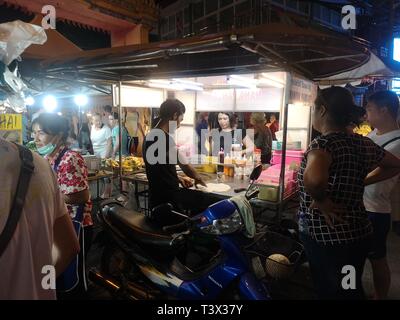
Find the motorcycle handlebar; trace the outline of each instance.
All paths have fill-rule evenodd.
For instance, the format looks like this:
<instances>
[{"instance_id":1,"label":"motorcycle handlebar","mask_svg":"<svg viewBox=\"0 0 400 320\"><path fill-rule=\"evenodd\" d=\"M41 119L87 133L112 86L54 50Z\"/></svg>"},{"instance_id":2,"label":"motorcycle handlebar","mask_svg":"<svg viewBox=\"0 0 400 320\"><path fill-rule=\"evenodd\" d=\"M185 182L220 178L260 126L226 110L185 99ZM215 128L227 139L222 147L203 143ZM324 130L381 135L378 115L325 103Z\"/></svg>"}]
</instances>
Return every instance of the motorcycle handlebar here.
<instances>
[{"instance_id":1,"label":"motorcycle handlebar","mask_svg":"<svg viewBox=\"0 0 400 320\"><path fill-rule=\"evenodd\" d=\"M249 186L249 190L246 192L245 196L247 200L249 200L255 197L259 194L259 188L257 187L250 186L253 187L252 191Z\"/></svg>"},{"instance_id":2,"label":"motorcycle handlebar","mask_svg":"<svg viewBox=\"0 0 400 320\"><path fill-rule=\"evenodd\" d=\"M172 246L176 244L177 242L184 241L186 236L190 234L190 231L188 230L185 231L180 233L174 234L173 234L171 242L170 240L170 245Z\"/></svg>"},{"instance_id":3,"label":"motorcycle handlebar","mask_svg":"<svg viewBox=\"0 0 400 320\"><path fill-rule=\"evenodd\" d=\"M171 232L184 228L186 229L187 227L187 221L183 221L183 222L173 225L165 226L162 228L164 232Z\"/></svg>"}]
</instances>

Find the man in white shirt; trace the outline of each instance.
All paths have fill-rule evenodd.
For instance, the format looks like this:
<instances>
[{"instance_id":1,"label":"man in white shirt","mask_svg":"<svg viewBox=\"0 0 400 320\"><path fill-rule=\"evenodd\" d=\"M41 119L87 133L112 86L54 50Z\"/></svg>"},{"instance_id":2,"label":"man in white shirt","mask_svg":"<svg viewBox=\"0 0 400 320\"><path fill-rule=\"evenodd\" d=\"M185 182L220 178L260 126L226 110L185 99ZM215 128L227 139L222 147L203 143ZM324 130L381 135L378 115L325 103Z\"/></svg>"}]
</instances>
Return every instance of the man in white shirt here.
<instances>
[{"instance_id":1,"label":"man in white shirt","mask_svg":"<svg viewBox=\"0 0 400 320\"><path fill-rule=\"evenodd\" d=\"M386 257L386 240L391 224L391 194L399 179L398 175L394 177L365 187L364 196L364 203L374 229L372 245L372 249L369 257L372 265L376 299L386 299L390 285L390 271ZM376 129L368 135L374 142L398 157L400 157L400 130L397 121L396 122L399 106L399 100L395 92L389 91L379 91L369 97L366 109L369 123Z\"/></svg>"},{"instance_id":2,"label":"man in white shirt","mask_svg":"<svg viewBox=\"0 0 400 320\"><path fill-rule=\"evenodd\" d=\"M40 299L51 300L56 299L56 288L47 288L44 284L50 284L45 280L48 278L49 272L46 266L55 266L56 275L61 274L79 251L79 244L70 218L59 190L57 180L48 162L37 154L33 153L34 172L32 174L21 215L12 238L0 258L0 300L35 300ZM0 138L0 172L1 176L0 195L0 235L3 231L12 206L20 170L20 162L18 150L15 145Z\"/></svg>"},{"instance_id":3,"label":"man in white shirt","mask_svg":"<svg viewBox=\"0 0 400 320\"><path fill-rule=\"evenodd\" d=\"M93 123L90 137L93 145L94 154L98 157L103 159L111 157L112 149L112 133L110 128L106 125L101 122L101 114L95 114L92 119Z\"/></svg>"}]
</instances>

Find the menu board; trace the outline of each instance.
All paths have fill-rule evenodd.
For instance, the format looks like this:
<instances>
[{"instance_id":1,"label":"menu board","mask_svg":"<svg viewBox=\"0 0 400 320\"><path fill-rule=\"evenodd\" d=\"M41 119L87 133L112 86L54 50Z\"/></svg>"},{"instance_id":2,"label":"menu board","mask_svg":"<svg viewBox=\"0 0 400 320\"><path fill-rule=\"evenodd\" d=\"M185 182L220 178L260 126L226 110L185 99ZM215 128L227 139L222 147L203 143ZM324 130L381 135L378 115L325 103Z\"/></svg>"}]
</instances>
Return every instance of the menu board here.
<instances>
[{"instance_id":1,"label":"menu board","mask_svg":"<svg viewBox=\"0 0 400 320\"><path fill-rule=\"evenodd\" d=\"M317 92L317 86L310 81L301 78L293 75L291 83L289 103L302 103L308 105L313 105Z\"/></svg>"}]
</instances>

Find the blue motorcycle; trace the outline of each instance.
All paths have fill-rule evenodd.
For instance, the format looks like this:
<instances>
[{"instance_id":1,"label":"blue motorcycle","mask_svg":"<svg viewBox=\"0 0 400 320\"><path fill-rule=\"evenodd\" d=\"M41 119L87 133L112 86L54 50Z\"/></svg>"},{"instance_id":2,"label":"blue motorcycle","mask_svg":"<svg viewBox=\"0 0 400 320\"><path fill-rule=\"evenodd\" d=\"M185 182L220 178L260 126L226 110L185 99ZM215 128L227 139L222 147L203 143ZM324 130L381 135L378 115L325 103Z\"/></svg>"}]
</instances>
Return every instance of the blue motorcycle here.
<instances>
[{"instance_id":1,"label":"blue motorcycle","mask_svg":"<svg viewBox=\"0 0 400 320\"><path fill-rule=\"evenodd\" d=\"M266 300L270 299L270 294L264 282L257 279L251 260L244 250L253 240L243 234L245 222L236 204L230 200L223 200L210 206L202 213L192 218L174 210L168 203L153 209L152 215L163 214L171 214L181 216L184 222L161 228L153 224L149 218L140 213L128 210L116 202L108 202L102 205L100 216L104 229L109 237L104 248L100 270L90 270L89 279L111 290L114 297L134 299L184 299L188 300L209 299L233 299ZM262 167L255 168L250 177L251 182L245 194L246 202L259 193L252 183L260 176Z\"/></svg>"}]
</instances>

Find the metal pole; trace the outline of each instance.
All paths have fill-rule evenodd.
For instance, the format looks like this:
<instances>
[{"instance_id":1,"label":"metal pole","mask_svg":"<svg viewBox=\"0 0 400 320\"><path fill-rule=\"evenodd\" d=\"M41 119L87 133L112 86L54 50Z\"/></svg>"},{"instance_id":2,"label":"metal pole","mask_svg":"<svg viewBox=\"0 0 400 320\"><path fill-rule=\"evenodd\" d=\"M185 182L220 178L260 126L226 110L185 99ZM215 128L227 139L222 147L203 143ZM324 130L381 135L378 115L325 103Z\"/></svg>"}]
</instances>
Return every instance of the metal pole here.
<instances>
[{"instance_id":1,"label":"metal pole","mask_svg":"<svg viewBox=\"0 0 400 320\"><path fill-rule=\"evenodd\" d=\"M286 81L284 99L283 122L283 128L282 149L282 153L281 166L279 192L280 192L279 197L279 206L278 221L280 221L283 209L284 194L285 188L285 184L284 180L285 174L286 149L287 144L288 110L290 96L291 84L291 74L287 72L286 77Z\"/></svg>"},{"instance_id":2,"label":"metal pole","mask_svg":"<svg viewBox=\"0 0 400 320\"><path fill-rule=\"evenodd\" d=\"M122 129L123 131L122 122L122 105L121 88L122 84L119 80L118 87L118 118L119 124L118 122L119 128L119 177L119 182L120 192L121 194L123 190L122 185Z\"/></svg>"},{"instance_id":3,"label":"metal pole","mask_svg":"<svg viewBox=\"0 0 400 320\"><path fill-rule=\"evenodd\" d=\"M78 108L79 115L78 120L78 130L76 139L78 140L78 144L79 142L79 137L82 125L82 116L81 105L79 105Z\"/></svg>"}]
</instances>

